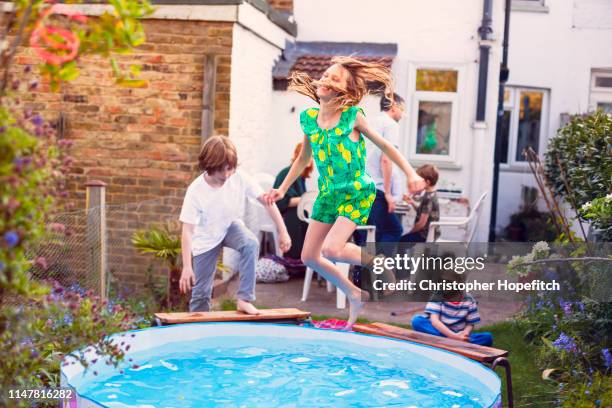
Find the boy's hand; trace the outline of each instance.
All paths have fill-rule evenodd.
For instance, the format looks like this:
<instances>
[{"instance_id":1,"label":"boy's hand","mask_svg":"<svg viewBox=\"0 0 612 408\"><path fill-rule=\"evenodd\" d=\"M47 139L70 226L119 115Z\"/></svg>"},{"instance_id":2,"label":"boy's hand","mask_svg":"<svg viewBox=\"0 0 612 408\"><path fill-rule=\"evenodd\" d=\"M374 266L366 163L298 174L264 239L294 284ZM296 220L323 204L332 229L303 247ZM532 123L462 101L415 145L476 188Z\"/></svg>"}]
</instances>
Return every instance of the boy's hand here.
<instances>
[{"instance_id":1,"label":"boy's hand","mask_svg":"<svg viewBox=\"0 0 612 408\"><path fill-rule=\"evenodd\" d=\"M179 282L180 293L185 293L189 292L195 283L195 276L193 270L190 268L183 268Z\"/></svg>"},{"instance_id":2,"label":"boy's hand","mask_svg":"<svg viewBox=\"0 0 612 408\"><path fill-rule=\"evenodd\" d=\"M455 333L454 334L451 338L455 340L467 342L469 341L469 334L467 334L462 331L461 332Z\"/></svg>"},{"instance_id":3,"label":"boy's hand","mask_svg":"<svg viewBox=\"0 0 612 408\"><path fill-rule=\"evenodd\" d=\"M388 212L390 213L394 213L396 209L395 201L394 200L393 196L389 193L385 193L385 199L387 203L388 207Z\"/></svg>"},{"instance_id":4,"label":"boy's hand","mask_svg":"<svg viewBox=\"0 0 612 408\"><path fill-rule=\"evenodd\" d=\"M415 202L410 195L406 194L405 193L402 197L402 200L406 203L414 206L416 204Z\"/></svg>"},{"instance_id":5,"label":"boy's hand","mask_svg":"<svg viewBox=\"0 0 612 408\"><path fill-rule=\"evenodd\" d=\"M262 195L263 200L266 204L270 205L277 201L281 200L284 196L286 192L280 189L272 189L267 193L263 194L263 197Z\"/></svg>"},{"instance_id":6,"label":"boy's hand","mask_svg":"<svg viewBox=\"0 0 612 408\"><path fill-rule=\"evenodd\" d=\"M282 252L285 253L291 248L292 242L290 237L287 231L285 230L286 231L281 231L279 235L279 245Z\"/></svg>"},{"instance_id":7,"label":"boy's hand","mask_svg":"<svg viewBox=\"0 0 612 408\"><path fill-rule=\"evenodd\" d=\"M418 174L414 174L413 176L408 179L407 187L409 192L409 193L413 194L419 192L423 190L427 187L426 181L420 176Z\"/></svg>"}]
</instances>

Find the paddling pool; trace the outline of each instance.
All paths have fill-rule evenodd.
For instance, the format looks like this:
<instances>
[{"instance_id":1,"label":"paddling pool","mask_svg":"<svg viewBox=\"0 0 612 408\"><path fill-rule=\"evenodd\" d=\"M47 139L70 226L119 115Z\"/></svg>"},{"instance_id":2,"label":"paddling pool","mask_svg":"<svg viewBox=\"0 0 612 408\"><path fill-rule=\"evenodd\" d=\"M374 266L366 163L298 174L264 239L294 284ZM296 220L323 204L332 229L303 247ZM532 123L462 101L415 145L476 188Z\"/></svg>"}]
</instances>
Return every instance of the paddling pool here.
<instances>
[{"instance_id":1,"label":"paddling pool","mask_svg":"<svg viewBox=\"0 0 612 408\"><path fill-rule=\"evenodd\" d=\"M62 385L74 388L78 407L148 408L159 407L376 407L446 408L501 407L501 383L499 377L487 367L458 355L423 345L375 336L289 325L260 323L195 323L152 328L127 332L135 335L120 338L132 345L125 357L133 359L129 366L125 362L123 374L99 360L86 371L79 363L61 367ZM91 352L85 356L90 361L97 357Z\"/></svg>"}]
</instances>

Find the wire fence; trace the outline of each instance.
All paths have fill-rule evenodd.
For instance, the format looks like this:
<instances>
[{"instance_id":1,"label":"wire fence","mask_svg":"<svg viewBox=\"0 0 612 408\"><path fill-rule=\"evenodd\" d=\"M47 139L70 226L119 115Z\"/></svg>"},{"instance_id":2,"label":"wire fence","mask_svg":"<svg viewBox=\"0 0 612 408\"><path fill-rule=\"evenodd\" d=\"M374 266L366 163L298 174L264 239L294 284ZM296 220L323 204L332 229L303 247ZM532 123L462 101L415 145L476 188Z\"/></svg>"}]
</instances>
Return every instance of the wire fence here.
<instances>
[{"instance_id":1,"label":"wire fence","mask_svg":"<svg viewBox=\"0 0 612 408\"><path fill-rule=\"evenodd\" d=\"M50 234L30 251L30 258L36 260L31 272L31 277L38 280L56 281L64 287L79 291L91 291L96 295L106 298L110 295L127 297L167 275L168 269L162 260L157 259L151 254L141 254L132 243L132 237L136 231L148 229L153 226L168 225L171 232L180 233L178 221L181 199L174 197L164 197L158 199L114 205L93 205L89 208L56 214L49 218L49 226Z\"/></svg>"}]
</instances>

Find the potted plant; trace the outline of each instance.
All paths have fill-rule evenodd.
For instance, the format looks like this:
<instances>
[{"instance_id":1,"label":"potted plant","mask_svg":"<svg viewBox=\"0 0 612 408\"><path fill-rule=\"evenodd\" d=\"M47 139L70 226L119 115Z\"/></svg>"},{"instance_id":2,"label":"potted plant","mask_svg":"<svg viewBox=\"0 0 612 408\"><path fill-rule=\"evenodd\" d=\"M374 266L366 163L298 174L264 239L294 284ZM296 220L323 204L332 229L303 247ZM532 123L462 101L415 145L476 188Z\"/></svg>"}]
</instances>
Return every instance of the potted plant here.
<instances>
[{"instance_id":1,"label":"potted plant","mask_svg":"<svg viewBox=\"0 0 612 408\"><path fill-rule=\"evenodd\" d=\"M181 243L179 235L173 229L170 223L160 226L153 225L148 230L139 230L134 233L132 237L132 243L139 252L145 254L152 254L157 258L164 260L167 264L168 270L165 305L169 309L178 306L180 300L179 285L179 281L181 273L181 264L180 260L181 248Z\"/></svg>"}]
</instances>

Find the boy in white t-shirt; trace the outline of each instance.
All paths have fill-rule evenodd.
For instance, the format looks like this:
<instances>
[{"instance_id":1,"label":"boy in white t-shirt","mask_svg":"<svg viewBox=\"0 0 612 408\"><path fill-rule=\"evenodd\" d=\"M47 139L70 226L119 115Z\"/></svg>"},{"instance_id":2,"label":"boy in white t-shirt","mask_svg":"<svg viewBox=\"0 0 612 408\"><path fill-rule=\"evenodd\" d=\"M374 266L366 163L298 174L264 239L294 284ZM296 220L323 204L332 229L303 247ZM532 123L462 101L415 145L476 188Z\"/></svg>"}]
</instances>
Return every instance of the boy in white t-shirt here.
<instances>
[{"instance_id":1,"label":"boy in white t-shirt","mask_svg":"<svg viewBox=\"0 0 612 408\"><path fill-rule=\"evenodd\" d=\"M191 312L209 310L215 271L218 257L224 246L234 249L240 253L239 271L239 287L236 295L238 310L251 314L259 314L257 308L249 302L255 301L255 267L259 252L259 241L242 220L247 197L259 200L267 209L278 230L280 248L284 253L291 247L291 241L279 210L275 204L268 205L262 200L263 190L245 174L236 171L237 163L237 153L235 147L228 137L220 136L212 136L204 143L198 159L199 166L203 173L196 178L187 189L179 219L183 223L181 240L183 268L179 284L181 292L185 293L193 287L189 307Z\"/></svg>"}]
</instances>

